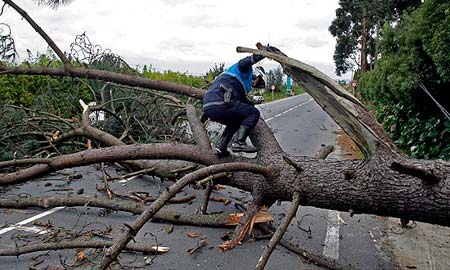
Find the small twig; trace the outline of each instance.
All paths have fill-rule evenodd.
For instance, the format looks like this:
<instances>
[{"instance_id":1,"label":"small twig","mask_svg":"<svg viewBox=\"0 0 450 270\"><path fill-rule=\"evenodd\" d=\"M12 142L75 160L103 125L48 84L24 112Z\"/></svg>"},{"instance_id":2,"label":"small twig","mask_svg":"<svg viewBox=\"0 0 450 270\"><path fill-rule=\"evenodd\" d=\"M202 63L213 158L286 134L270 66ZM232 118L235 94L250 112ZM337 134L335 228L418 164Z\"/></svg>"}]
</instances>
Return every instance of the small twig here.
<instances>
[{"instance_id":1,"label":"small twig","mask_svg":"<svg viewBox=\"0 0 450 270\"><path fill-rule=\"evenodd\" d=\"M110 189L108 181L106 177L105 167L103 162L101 163L102 179L104 183L104 189L106 192L109 199L111 199L113 196L113 194L111 190Z\"/></svg>"},{"instance_id":2,"label":"small twig","mask_svg":"<svg viewBox=\"0 0 450 270\"><path fill-rule=\"evenodd\" d=\"M154 172L155 169L153 168L148 168L141 170L137 171L124 175L116 177L111 178L111 180L121 180L129 178L134 176L143 175L149 173Z\"/></svg>"},{"instance_id":3,"label":"small twig","mask_svg":"<svg viewBox=\"0 0 450 270\"><path fill-rule=\"evenodd\" d=\"M207 210L209 202L213 188L212 180L208 183L204 193L204 196L202 204L200 207L200 211L203 215L207 214Z\"/></svg>"},{"instance_id":4,"label":"small twig","mask_svg":"<svg viewBox=\"0 0 450 270\"><path fill-rule=\"evenodd\" d=\"M254 218L258 212L262 207L261 205L253 203L252 202L245 212L242 218L240 219L238 224L233 235L233 238L229 240L224 242L220 247L222 251L226 251L232 249L237 245L241 243L248 231L249 232L253 226Z\"/></svg>"},{"instance_id":5,"label":"small twig","mask_svg":"<svg viewBox=\"0 0 450 270\"><path fill-rule=\"evenodd\" d=\"M332 145L329 145L322 147L318 152L315 157L321 159L326 159L326 157L334 151L334 146Z\"/></svg>"},{"instance_id":6,"label":"small twig","mask_svg":"<svg viewBox=\"0 0 450 270\"><path fill-rule=\"evenodd\" d=\"M197 182L197 186L202 186L206 184L211 182L211 181L224 178L228 178L230 175L230 174L226 172L222 172L217 174L211 175Z\"/></svg>"},{"instance_id":7,"label":"small twig","mask_svg":"<svg viewBox=\"0 0 450 270\"><path fill-rule=\"evenodd\" d=\"M187 250L186 250L189 255L192 256L192 255L203 247L207 245L207 241L206 240L202 240L198 242L197 243L194 247L193 247Z\"/></svg>"}]
</instances>

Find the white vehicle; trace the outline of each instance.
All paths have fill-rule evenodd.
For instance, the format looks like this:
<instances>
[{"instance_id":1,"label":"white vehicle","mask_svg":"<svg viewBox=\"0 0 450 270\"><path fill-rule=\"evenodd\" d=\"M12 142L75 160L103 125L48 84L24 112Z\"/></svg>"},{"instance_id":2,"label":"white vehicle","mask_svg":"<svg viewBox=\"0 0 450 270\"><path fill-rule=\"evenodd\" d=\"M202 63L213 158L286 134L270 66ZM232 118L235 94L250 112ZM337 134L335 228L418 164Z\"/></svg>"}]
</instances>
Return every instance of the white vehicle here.
<instances>
[{"instance_id":1,"label":"white vehicle","mask_svg":"<svg viewBox=\"0 0 450 270\"><path fill-rule=\"evenodd\" d=\"M264 102L264 97L260 95L255 95L251 97L253 98L252 99L255 104L262 104L260 103Z\"/></svg>"}]
</instances>

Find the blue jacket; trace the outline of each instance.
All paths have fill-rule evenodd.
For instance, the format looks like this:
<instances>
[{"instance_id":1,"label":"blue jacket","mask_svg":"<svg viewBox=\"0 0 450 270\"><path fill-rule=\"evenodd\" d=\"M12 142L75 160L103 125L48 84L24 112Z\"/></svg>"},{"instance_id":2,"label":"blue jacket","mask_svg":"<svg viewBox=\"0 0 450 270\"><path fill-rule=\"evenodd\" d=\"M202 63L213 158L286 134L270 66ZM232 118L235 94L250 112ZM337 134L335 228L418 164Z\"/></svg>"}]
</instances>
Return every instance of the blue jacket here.
<instances>
[{"instance_id":1,"label":"blue jacket","mask_svg":"<svg viewBox=\"0 0 450 270\"><path fill-rule=\"evenodd\" d=\"M252 65L258 62L264 58L259 55L252 55L246 57L242 59L237 63L230 67L216 78L209 88L203 100L204 104L204 108L209 103L220 105L220 102L224 102L224 94L225 92L221 85L227 88L232 89L231 101L238 101L248 103L246 96L250 91L252 87L252 74L253 72Z\"/></svg>"}]
</instances>

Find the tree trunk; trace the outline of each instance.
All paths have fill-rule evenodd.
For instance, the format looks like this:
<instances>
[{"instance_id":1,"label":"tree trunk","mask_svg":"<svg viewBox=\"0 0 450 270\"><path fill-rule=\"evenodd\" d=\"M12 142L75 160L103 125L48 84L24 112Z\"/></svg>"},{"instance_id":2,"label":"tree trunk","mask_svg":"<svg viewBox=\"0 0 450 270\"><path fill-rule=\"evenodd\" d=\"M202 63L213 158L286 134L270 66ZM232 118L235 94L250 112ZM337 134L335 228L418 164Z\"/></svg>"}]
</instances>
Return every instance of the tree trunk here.
<instances>
[{"instance_id":1,"label":"tree trunk","mask_svg":"<svg viewBox=\"0 0 450 270\"><path fill-rule=\"evenodd\" d=\"M361 22L362 26L361 41L360 60L360 71L362 76L366 71L367 67L367 57L366 53L367 41L367 31L366 26L367 18L367 14L365 5L363 3L362 10L362 17Z\"/></svg>"}]
</instances>

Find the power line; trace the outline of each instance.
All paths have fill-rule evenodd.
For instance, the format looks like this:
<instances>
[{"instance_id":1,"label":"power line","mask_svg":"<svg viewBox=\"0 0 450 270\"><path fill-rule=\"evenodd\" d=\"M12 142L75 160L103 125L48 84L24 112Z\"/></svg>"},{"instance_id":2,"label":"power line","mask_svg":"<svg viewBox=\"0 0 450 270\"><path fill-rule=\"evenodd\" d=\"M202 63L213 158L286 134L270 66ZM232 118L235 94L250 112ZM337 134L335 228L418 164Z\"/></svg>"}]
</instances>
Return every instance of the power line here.
<instances>
[{"instance_id":1,"label":"power line","mask_svg":"<svg viewBox=\"0 0 450 270\"><path fill-rule=\"evenodd\" d=\"M450 113L435 99L427 89L421 82L417 82L417 83L420 87L435 103L440 110L441 110L448 120L450 120Z\"/></svg>"}]
</instances>

